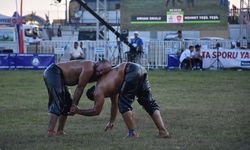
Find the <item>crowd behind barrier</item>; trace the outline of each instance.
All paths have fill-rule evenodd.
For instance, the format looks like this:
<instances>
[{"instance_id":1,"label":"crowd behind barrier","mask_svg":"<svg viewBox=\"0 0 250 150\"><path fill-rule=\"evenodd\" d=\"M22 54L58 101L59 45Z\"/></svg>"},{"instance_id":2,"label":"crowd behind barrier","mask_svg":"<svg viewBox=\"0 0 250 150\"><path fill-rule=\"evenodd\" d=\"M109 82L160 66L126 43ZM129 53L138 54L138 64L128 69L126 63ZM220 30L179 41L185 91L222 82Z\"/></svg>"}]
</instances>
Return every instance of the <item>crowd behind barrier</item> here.
<instances>
[{"instance_id":1,"label":"crowd behind barrier","mask_svg":"<svg viewBox=\"0 0 250 150\"><path fill-rule=\"evenodd\" d=\"M168 55L173 54L180 53L184 49L188 48L190 45L194 45L198 44L202 46L202 49L216 49L216 43L220 43L222 49L231 49L232 45L232 41L228 40L192 40L188 41L149 41L145 41L143 46L144 48L144 53L142 59L140 63L146 67L155 68L164 67L168 66ZM127 53L125 53L129 51L129 47L124 44L120 44L121 52L119 55L119 48L116 41L82 41L84 46L86 49L86 60L97 60L103 58L110 60L114 65L119 63L118 57L121 56L123 62L127 61ZM27 53L55 53L55 49L61 48L64 53L57 54L57 62L68 61L70 57L69 52L73 47L74 41L66 42L54 41L43 41L38 45L27 45Z\"/></svg>"}]
</instances>

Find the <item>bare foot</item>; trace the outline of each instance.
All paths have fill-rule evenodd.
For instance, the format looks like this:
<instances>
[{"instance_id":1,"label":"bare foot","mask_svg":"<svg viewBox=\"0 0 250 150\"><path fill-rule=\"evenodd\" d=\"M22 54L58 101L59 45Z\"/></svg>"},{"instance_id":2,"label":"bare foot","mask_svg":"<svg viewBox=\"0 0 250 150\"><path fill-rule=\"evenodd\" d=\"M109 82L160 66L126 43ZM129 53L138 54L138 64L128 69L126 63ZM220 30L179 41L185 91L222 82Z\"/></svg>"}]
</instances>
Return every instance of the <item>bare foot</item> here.
<instances>
[{"instance_id":1,"label":"bare foot","mask_svg":"<svg viewBox=\"0 0 250 150\"><path fill-rule=\"evenodd\" d=\"M66 133L62 130L58 131L57 131L56 135L60 135L58 136L62 135L66 135Z\"/></svg>"},{"instance_id":2,"label":"bare foot","mask_svg":"<svg viewBox=\"0 0 250 150\"><path fill-rule=\"evenodd\" d=\"M161 138L171 138L171 137L168 131L164 130L160 131L159 130L159 134L158 137Z\"/></svg>"},{"instance_id":3,"label":"bare foot","mask_svg":"<svg viewBox=\"0 0 250 150\"><path fill-rule=\"evenodd\" d=\"M54 131L48 130L47 133L47 137L51 137L56 135L56 132Z\"/></svg>"},{"instance_id":4,"label":"bare foot","mask_svg":"<svg viewBox=\"0 0 250 150\"><path fill-rule=\"evenodd\" d=\"M138 139L139 138L139 134L135 132L134 131L133 135L128 135L123 138L124 139Z\"/></svg>"}]
</instances>

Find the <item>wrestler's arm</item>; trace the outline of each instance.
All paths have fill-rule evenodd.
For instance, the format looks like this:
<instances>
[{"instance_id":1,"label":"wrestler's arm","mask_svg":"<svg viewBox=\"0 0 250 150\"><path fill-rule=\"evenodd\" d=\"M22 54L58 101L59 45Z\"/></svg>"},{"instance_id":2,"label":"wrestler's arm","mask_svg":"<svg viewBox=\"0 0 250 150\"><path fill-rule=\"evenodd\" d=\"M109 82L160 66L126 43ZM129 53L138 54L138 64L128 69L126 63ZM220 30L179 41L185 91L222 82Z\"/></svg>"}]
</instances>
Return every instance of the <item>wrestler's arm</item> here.
<instances>
[{"instance_id":1,"label":"wrestler's arm","mask_svg":"<svg viewBox=\"0 0 250 150\"><path fill-rule=\"evenodd\" d=\"M115 95L111 97L110 96L111 104L111 112L110 119L105 128L105 131L110 130L113 128L113 125L115 121L117 115L118 109L118 95L119 94Z\"/></svg>"},{"instance_id":2,"label":"wrestler's arm","mask_svg":"<svg viewBox=\"0 0 250 150\"><path fill-rule=\"evenodd\" d=\"M94 104L93 108L89 109L84 109L76 108L75 112L80 115L89 116L94 116L99 115L102 109L104 102L104 94L102 90L100 89L95 89L94 98L95 103Z\"/></svg>"},{"instance_id":3,"label":"wrestler's arm","mask_svg":"<svg viewBox=\"0 0 250 150\"><path fill-rule=\"evenodd\" d=\"M79 80L76 88L74 93L73 100L73 105L78 105L81 95L82 97L83 91L86 85L91 77L92 73L87 73L87 71L83 69L79 77Z\"/></svg>"}]
</instances>

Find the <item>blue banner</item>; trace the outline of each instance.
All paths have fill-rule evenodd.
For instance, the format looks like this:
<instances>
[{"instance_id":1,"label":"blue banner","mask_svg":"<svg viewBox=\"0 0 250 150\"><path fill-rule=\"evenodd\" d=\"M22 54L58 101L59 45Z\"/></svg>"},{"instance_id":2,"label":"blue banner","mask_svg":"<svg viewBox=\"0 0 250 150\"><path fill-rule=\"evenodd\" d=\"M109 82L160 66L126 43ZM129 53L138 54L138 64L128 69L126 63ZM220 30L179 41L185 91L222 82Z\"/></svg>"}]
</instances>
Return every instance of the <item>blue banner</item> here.
<instances>
[{"instance_id":1,"label":"blue banner","mask_svg":"<svg viewBox=\"0 0 250 150\"><path fill-rule=\"evenodd\" d=\"M178 68L179 66L179 57L175 54L168 54L168 66L166 66L170 69Z\"/></svg>"},{"instance_id":2,"label":"blue banner","mask_svg":"<svg viewBox=\"0 0 250 150\"><path fill-rule=\"evenodd\" d=\"M30 69L34 70L43 69L47 68L50 64L55 63L55 58L54 54L0 54L0 70L4 70L21 69Z\"/></svg>"},{"instance_id":3,"label":"blue banner","mask_svg":"<svg viewBox=\"0 0 250 150\"><path fill-rule=\"evenodd\" d=\"M9 54L0 54L0 68L1 70L8 69L9 69Z\"/></svg>"}]
</instances>

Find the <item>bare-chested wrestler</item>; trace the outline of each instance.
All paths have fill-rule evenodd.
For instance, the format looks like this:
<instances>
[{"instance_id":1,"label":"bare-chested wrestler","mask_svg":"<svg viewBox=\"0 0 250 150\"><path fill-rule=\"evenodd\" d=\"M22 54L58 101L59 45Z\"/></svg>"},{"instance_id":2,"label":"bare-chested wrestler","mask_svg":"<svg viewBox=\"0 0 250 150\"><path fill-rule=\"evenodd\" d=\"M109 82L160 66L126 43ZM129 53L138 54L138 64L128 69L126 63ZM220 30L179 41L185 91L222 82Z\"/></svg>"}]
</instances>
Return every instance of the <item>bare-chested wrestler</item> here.
<instances>
[{"instance_id":1,"label":"bare-chested wrestler","mask_svg":"<svg viewBox=\"0 0 250 150\"><path fill-rule=\"evenodd\" d=\"M98 76L100 76L110 71L112 67L109 61L104 60L99 62L87 61L72 61L63 63L53 64L48 67L44 72L44 80L48 90L49 100L48 104L49 120L47 134L48 136L59 135L64 134L64 128L68 113L72 104L78 105L81 96L85 87L88 82L96 81ZM76 88L74 92L73 100L68 90L67 86L75 86L76 84ZM59 117L59 122L57 132L54 131L57 121Z\"/></svg>"},{"instance_id":2,"label":"bare-chested wrestler","mask_svg":"<svg viewBox=\"0 0 250 150\"><path fill-rule=\"evenodd\" d=\"M119 110L128 129L128 137L135 137L135 138L139 137L138 133L135 130L135 125L133 119L132 112L132 108L131 104L132 104L136 95L138 99L139 104L143 106L143 107L151 117L159 131L159 137L166 138L170 137L169 133L166 129L159 110L159 106L156 103L152 96L148 80L147 73L146 69L140 65L133 63L123 63L111 69L112 70L106 74L100 77L97 82L95 88L93 87L88 90L87 93L88 98L94 100L94 107L91 109L81 109L74 105L72 105L71 110L72 113L76 113L81 115L90 116L98 115L101 112L105 97L109 97L116 94L119 94L118 101L118 106ZM112 129L114 121L114 117L106 126L106 130Z\"/></svg>"}]
</instances>

